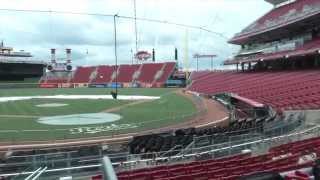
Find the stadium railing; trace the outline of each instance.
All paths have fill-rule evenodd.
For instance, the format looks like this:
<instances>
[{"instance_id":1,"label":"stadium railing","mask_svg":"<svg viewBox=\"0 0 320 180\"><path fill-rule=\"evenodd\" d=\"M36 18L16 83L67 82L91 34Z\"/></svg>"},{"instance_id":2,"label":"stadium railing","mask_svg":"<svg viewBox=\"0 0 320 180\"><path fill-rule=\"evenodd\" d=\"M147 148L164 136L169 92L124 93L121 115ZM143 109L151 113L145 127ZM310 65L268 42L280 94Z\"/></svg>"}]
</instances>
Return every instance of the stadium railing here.
<instances>
[{"instance_id":1,"label":"stadium railing","mask_svg":"<svg viewBox=\"0 0 320 180\"><path fill-rule=\"evenodd\" d=\"M320 134L319 129L320 131L320 126L315 126L299 132L295 132L287 135L283 135L267 138L255 138L247 139L247 142L239 141L240 143L235 142L231 144L230 143L226 143L208 146L204 147L194 148L191 153L187 152L180 155L174 156L165 157L148 159L143 159L132 162L113 163L116 165L121 166L121 169L125 168L132 169L132 164L139 168L139 164L148 162L149 165L170 164L174 162L181 161L179 162L188 161L192 161L201 158L204 154L208 159L208 155L212 158L227 156L240 153L242 150L249 149L255 149L252 147L266 147L263 149L267 150L272 147L287 143L301 140L313 137L318 137ZM127 164L131 164L127 166Z\"/></svg>"},{"instance_id":2,"label":"stadium railing","mask_svg":"<svg viewBox=\"0 0 320 180\"><path fill-rule=\"evenodd\" d=\"M231 138L232 142L231 141L224 143L207 146L205 146L198 148L193 148L187 151L181 152L181 150L178 151L162 152L159 154L167 153L169 156L159 156L155 153L139 154L132 155L124 154L120 155L114 154L110 157L112 160L119 159L123 159L120 161L114 161L114 165L120 169L134 169L142 166L146 164L155 165L163 163L168 163L169 160L171 163L188 161L203 158L213 158L225 156L240 153L242 150L251 148L255 146L267 148L271 146L265 143L267 142L261 141L269 138L261 137L258 138ZM282 133L287 132L288 127L295 125L296 121L290 121L287 125L279 126L271 127L268 131L275 132L272 136L281 137L282 142L281 140L280 144L285 143L286 139L282 138ZM41 162L44 163L52 163L56 161L68 163L72 162L72 160L82 161L82 158L67 158L63 160L53 160L49 162ZM90 162L88 158L84 157L84 160L93 164L94 166L102 157L94 157L91 162ZM52 172L60 172L60 170L65 168L58 168L59 170ZM86 171L92 168L84 167ZM79 167L82 165L78 163ZM96 169L93 171L100 171Z\"/></svg>"},{"instance_id":3,"label":"stadium railing","mask_svg":"<svg viewBox=\"0 0 320 180\"><path fill-rule=\"evenodd\" d=\"M140 159L135 155L130 155L132 160L128 161L120 162L116 162L112 163L116 171L129 170L134 169L148 165L150 167L159 165L170 164L178 162L180 163L193 161L199 159L203 157L208 158L214 158L225 156L229 156L235 154L241 153L242 149L251 149L254 153L256 147L265 147L266 151L271 148L279 145L311 138L320 136L320 125L316 125L318 126L310 127L298 132L294 132L290 134L283 135L267 138L262 138L255 140L250 141L243 143L235 144L223 146L219 145L213 145L208 147L204 147L192 149L195 153L189 153L178 155L171 156L167 157L155 157L147 159ZM49 169L44 172L43 176L51 175L47 173L55 172L55 176L64 175L71 173L77 174L77 176L100 174L102 174L101 168L101 162L96 164L83 166L64 168ZM28 175L33 172L25 172L21 173L17 173L5 174L0 174L0 176L8 177L12 177L23 174L24 175Z\"/></svg>"},{"instance_id":4,"label":"stadium railing","mask_svg":"<svg viewBox=\"0 0 320 180\"><path fill-rule=\"evenodd\" d=\"M201 159L224 157L240 153L244 150L251 149L258 149L253 147L259 147L259 151L267 150L271 147L282 144L285 144L289 142L303 139L305 134L312 134L308 137L315 137L320 135L320 133L316 130L320 130L320 126L316 126L307 129L307 130L294 133L287 135L281 135L269 138L266 138L262 136L241 138L236 138L229 142L200 147L191 148L183 151L179 150L175 150L157 153L133 154L130 155L126 153L118 154L110 154L109 156L117 171L135 169L139 167L148 165L152 166L162 164L168 164L186 162ZM102 155L86 157L73 157L70 153L72 152L66 152L65 158L46 159L45 154L41 155L34 155L33 159L28 166L33 166L35 169L38 165L61 164L67 164L75 166L66 168L55 166L54 170L47 171L53 173L47 174L51 176L54 174L63 174L62 171L67 171L67 173L78 173L82 171L81 166L86 171L90 172L91 171L95 173L100 171L95 165L100 162ZM11 174L2 174L6 176L12 176L17 173ZM90 165L90 167L82 166L83 163ZM166 156L162 155L166 152ZM80 162L75 164L74 162Z\"/></svg>"}]
</instances>

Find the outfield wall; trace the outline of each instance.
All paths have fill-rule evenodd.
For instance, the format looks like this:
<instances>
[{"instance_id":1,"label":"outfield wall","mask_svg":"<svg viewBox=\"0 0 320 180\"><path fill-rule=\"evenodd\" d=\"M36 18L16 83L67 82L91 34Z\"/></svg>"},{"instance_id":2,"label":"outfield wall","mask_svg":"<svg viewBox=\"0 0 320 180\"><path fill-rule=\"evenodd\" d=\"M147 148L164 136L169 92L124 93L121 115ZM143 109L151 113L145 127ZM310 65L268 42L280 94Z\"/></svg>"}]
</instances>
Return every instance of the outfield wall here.
<instances>
[{"instance_id":1,"label":"outfield wall","mask_svg":"<svg viewBox=\"0 0 320 180\"><path fill-rule=\"evenodd\" d=\"M93 88L140 88L162 88L166 87L165 84L161 83L111 83L0 83L0 89L20 88L84 88L88 87ZM177 86L173 86L171 87L175 87Z\"/></svg>"},{"instance_id":2,"label":"outfield wall","mask_svg":"<svg viewBox=\"0 0 320 180\"><path fill-rule=\"evenodd\" d=\"M38 88L39 86L39 84L37 83L0 83L0 89L4 89L19 88Z\"/></svg>"},{"instance_id":3,"label":"outfield wall","mask_svg":"<svg viewBox=\"0 0 320 180\"><path fill-rule=\"evenodd\" d=\"M166 84L162 83L118 83L113 82L111 83L40 83L38 86L41 88L80 88L84 87L101 88L116 88L114 87L123 88L161 88L166 87ZM174 87L182 87L180 86L171 86Z\"/></svg>"}]
</instances>

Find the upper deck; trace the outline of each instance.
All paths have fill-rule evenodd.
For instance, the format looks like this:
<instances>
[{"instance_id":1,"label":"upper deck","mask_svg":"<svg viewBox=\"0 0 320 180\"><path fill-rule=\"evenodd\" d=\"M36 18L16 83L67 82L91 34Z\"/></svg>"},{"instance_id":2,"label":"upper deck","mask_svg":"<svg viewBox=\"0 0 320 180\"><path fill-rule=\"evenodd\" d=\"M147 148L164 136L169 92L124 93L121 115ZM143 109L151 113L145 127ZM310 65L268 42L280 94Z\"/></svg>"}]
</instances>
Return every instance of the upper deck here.
<instances>
[{"instance_id":1,"label":"upper deck","mask_svg":"<svg viewBox=\"0 0 320 180\"><path fill-rule=\"evenodd\" d=\"M279 3L283 4L277 4L273 9L263 16L235 35L229 42L235 44L245 44L249 43L253 41L268 41L268 39L274 38L278 39L287 35L283 32L289 32L291 28L294 33L297 27L303 26L305 28L306 21L309 24L313 24L318 22L318 18L320 14L320 0L297 0L293 1L273 0L267 2Z\"/></svg>"}]
</instances>

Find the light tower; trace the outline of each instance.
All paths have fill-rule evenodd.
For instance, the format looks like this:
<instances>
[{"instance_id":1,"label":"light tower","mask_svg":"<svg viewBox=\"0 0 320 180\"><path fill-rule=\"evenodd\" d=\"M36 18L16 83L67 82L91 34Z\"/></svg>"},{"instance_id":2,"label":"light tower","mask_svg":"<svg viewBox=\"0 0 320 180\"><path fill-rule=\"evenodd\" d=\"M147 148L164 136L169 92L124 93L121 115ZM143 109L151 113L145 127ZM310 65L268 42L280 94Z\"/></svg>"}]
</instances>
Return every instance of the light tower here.
<instances>
[{"instance_id":1,"label":"light tower","mask_svg":"<svg viewBox=\"0 0 320 180\"><path fill-rule=\"evenodd\" d=\"M197 72L199 69L199 59L202 58L210 58L211 62L211 71L213 71L213 58L217 57L217 55L211 54L201 54L203 55L198 54L194 54L193 57L196 59L197 63Z\"/></svg>"}]
</instances>

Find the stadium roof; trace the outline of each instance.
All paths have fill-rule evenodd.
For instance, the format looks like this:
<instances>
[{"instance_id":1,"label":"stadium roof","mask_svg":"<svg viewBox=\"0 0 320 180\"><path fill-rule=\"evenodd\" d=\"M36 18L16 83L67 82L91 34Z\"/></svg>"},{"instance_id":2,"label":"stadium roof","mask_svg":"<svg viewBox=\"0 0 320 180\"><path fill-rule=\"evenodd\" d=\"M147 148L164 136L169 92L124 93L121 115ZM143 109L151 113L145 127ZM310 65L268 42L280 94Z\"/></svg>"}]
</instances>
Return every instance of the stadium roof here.
<instances>
[{"instance_id":1,"label":"stadium roof","mask_svg":"<svg viewBox=\"0 0 320 180\"><path fill-rule=\"evenodd\" d=\"M320 0L295 0L297 1L275 8L260 18L240 32L235 35L229 42L235 44L245 44L250 41L251 37L259 36L278 29L282 29L287 26L304 20L315 16L320 14Z\"/></svg>"},{"instance_id":2,"label":"stadium roof","mask_svg":"<svg viewBox=\"0 0 320 180\"><path fill-rule=\"evenodd\" d=\"M270 3L274 5L277 5L285 2L289 0L265 0L265 1Z\"/></svg>"}]
</instances>

